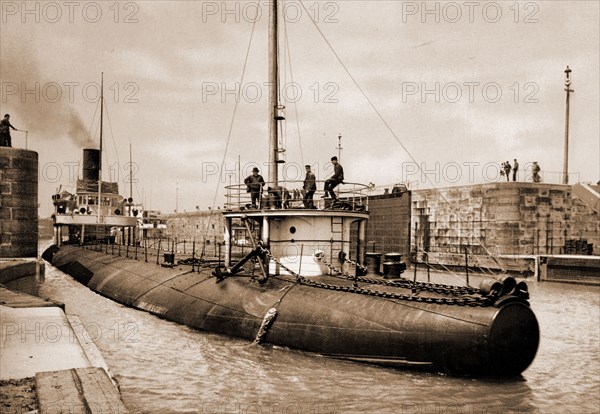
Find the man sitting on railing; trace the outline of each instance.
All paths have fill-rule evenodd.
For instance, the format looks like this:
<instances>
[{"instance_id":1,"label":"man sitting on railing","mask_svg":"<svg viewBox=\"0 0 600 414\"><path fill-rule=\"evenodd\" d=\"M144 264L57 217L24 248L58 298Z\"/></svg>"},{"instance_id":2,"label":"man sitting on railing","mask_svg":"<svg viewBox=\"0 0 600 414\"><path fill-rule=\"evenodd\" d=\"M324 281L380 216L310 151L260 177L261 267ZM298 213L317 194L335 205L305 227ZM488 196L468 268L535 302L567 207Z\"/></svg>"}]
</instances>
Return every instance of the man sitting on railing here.
<instances>
[{"instance_id":1,"label":"man sitting on railing","mask_svg":"<svg viewBox=\"0 0 600 414\"><path fill-rule=\"evenodd\" d=\"M324 185L324 189L325 195L322 197L327 197L329 194L333 200L337 200L337 197L333 190L336 186L343 182L344 178L343 171L343 167L339 164L336 156L331 157L331 161L334 166L334 175L330 178L325 181Z\"/></svg>"}]
</instances>

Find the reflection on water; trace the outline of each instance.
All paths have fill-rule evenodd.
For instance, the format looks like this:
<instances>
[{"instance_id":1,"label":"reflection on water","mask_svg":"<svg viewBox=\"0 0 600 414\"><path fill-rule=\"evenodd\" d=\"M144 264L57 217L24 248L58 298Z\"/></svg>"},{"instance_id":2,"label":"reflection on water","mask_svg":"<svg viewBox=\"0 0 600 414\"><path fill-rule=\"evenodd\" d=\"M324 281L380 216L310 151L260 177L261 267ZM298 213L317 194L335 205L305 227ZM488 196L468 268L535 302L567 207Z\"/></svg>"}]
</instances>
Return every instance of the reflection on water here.
<instances>
[{"instance_id":1,"label":"reflection on water","mask_svg":"<svg viewBox=\"0 0 600 414\"><path fill-rule=\"evenodd\" d=\"M253 345L248 342L196 331L118 304L96 294L49 265L41 294L65 303L67 312L79 315L119 382L125 403L134 412L162 413L166 412L189 413L402 413L448 414L453 413L600 413L600 364L599 360L600 314L600 288L594 287L530 282L531 302L540 324L541 334L540 348L533 363L520 379L505 381L477 380L398 370L336 360L291 350Z\"/></svg>"}]
</instances>

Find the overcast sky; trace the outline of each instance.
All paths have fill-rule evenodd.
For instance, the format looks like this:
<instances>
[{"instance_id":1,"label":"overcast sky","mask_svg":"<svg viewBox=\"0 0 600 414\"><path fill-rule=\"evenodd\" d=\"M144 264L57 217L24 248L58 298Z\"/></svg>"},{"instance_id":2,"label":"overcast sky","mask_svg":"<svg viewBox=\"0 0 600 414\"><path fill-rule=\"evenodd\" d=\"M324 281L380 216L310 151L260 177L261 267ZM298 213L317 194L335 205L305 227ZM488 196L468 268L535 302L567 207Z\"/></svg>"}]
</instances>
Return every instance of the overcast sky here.
<instances>
[{"instance_id":1,"label":"overcast sky","mask_svg":"<svg viewBox=\"0 0 600 414\"><path fill-rule=\"evenodd\" d=\"M561 182L565 121L565 66L572 68L572 82L569 166L571 181L594 182L600 180L599 7L598 1L453 2L365 1L322 1L286 2L280 49L284 96L288 96L285 127L285 177L302 180L302 164L311 163L321 180L331 173L329 158L337 154L338 134L343 134L341 158L347 181L384 185L408 180L413 188L499 181L499 162L518 158L522 171L534 160L541 164L545 182ZM72 191L82 148L98 145L99 92L100 73L104 72L106 107L104 122L104 179L119 180L122 194L129 196L127 180L130 142L133 148L134 180L133 198L149 207L171 213L176 206L176 191L180 211L211 206L224 204L222 185L238 181L236 162L241 159L242 179L256 163L267 178L268 139L267 36L268 8L260 1L258 16L256 2L219 1L47 2L1 1L0 45L2 96L0 113L10 113L13 126L28 131L28 148L40 153L40 214L48 217L52 208L50 196L60 185ZM25 147L25 133L12 131L13 146ZM243 80L235 118L235 89ZM223 164L228 174L220 175Z\"/></svg>"}]
</instances>

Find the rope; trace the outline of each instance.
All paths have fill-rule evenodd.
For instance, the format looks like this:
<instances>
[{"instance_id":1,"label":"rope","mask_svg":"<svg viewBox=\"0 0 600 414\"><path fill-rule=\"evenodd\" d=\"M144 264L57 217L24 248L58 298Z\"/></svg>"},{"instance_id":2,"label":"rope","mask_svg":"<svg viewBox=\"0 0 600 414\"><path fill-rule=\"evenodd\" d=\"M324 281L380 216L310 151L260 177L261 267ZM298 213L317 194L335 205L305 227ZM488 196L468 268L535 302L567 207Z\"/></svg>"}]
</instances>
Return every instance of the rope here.
<instances>
[{"instance_id":1,"label":"rope","mask_svg":"<svg viewBox=\"0 0 600 414\"><path fill-rule=\"evenodd\" d=\"M106 115L108 122L110 133L113 144L114 150L115 148L115 153L117 160L117 165L120 166L120 162L117 149L115 140L113 132L109 114L108 111L108 107L105 102L104 104ZM110 167L109 169L109 180L110 178ZM108 161L108 155L107 157L107 163Z\"/></svg>"},{"instance_id":2,"label":"rope","mask_svg":"<svg viewBox=\"0 0 600 414\"><path fill-rule=\"evenodd\" d=\"M287 55L289 63L290 78L293 85L294 83L294 79L292 69L292 64L288 36L286 19L282 19L284 20L284 32L286 48ZM298 106L296 102L294 102L294 110L295 114L299 145L301 161L301 164L304 165L303 149L302 142L298 112Z\"/></svg>"},{"instance_id":3,"label":"rope","mask_svg":"<svg viewBox=\"0 0 600 414\"><path fill-rule=\"evenodd\" d=\"M225 149L223 155L221 165L224 165L231 139L232 132L240 99L236 99L233 112L231 119L227 136ZM249 56L257 19L254 18L246 52L239 84L241 89L244 80ZM218 193L223 175L223 171L221 168L221 171L214 195L211 212L205 228L205 234L207 234L214 214ZM259 1L256 2L256 7L259 8Z\"/></svg>"},{"instance_id":4,"label":"rope","mask_svg":"<svg viewBox=\"0 0 600 414\"><path fill-rule=\"evenodd\" d=\"M474 254L472 251L470 246L465 246L466 250L467 248L470 254L471 254L471 258L475 260L476 263L474 265L477 269L481 269L482 273L487 273L488 271L491 276L495 276L495 274L492 270L492 269L486 266L481 266L480 263L479 255Z\"/></svg>"},{"instance_id":5,"label":"rope","mask_svg":"<svg viewBox=\"0 0 600 414\"><path fill-rule=\"evenodd\" d=\"M507 271L498 261L495 256L490 253L488 248L479 241L479 244L492 259L498 266L502 271L504 273L508 272Z\"/></svg>"},{"instance_id":6,"label":"rope","mask_svg":"<svg viewBox=\"0 0 600 414\"><path fill-rule=\"evenodd\" d=\"M442 263L436 263L439 265L446 271L450 273L450 274L458 279L462 282L463 280L464 279L455 272ZM428 252L427 252L422 249L417 249L417 253L424 253L428 255ZM427 261L426 265L430 268L432 268L432 267Z\"/></svg>"},{"instance_id":7,"label":"rope","mask_svg":"<svg viewBox=\"0 0 600 414\"><path fill-rule=\"evenodd\" d=\"M335 50L331 44L327 39L306 8L302 0L300 0L300 3L307 14L310 18L310 20L313 24L342 67L351 80L386 127L413 162L418 166L417 162L410 152L403 144L387 122L358 83ZM427 180L435 187L434 183L426 176Z\"/></svg>"},{"instance_id":8,"label":"rope","mask_svg":"<svg viewBox=\"0 0 600 414\"><path fill-rule=\"evenodd\" d=\"M363 90L335 50L313 18L311 13L306 8L303 1L299 0L300 3L312 23L339 63L351 80L390 133L417 167L418 171L422 172L420 165L410 152L401 141L392 128L375 106L364 90ZM440 197L449 204L449 208L456 212L460 218L460 211L454 205L449 202L441 192L439 192ZM430 179L428 174L423 174L434 190L438 188L432 180ZM503 272L507 272L493 257L487 248L482 245L488 255L492 256L493 259L498 265Z\"/></svg>"}]
</instances>

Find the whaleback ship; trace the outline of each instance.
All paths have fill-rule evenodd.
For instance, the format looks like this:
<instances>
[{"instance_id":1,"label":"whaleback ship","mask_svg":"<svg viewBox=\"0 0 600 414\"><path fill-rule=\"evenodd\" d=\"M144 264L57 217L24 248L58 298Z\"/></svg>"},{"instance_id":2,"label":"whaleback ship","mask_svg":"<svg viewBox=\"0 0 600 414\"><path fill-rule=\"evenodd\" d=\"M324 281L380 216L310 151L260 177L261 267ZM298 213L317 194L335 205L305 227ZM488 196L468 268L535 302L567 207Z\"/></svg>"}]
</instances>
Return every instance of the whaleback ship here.
<instances>
[{"instance_id":1,"label":"whaleback ship","mask_svg":"<svg viewBox=\"0 0 600 414\"><path fill-rule=\"evenodd\" d=\"M186 262L176 262L172 256L161 265L148 258L148 246L135 246L135 254L116 254L114 246L94 247L85 244L85 236L76 243L63 245L61 236L44 254L44 258L91 289L118 302L197 329L246 339L258 343L276 345L343 359L395 367L415 368L455 375L503 377L519 376L534 359L539 344L539 325L528 301L527 285L510 277L484 280L479 288L420 282L404 278L386 279L377 274L378 269L365 267L366 245L365 232L369 209L366 184L345 183L338 187L339 200L319 199L317 209L308 209L296 204L281 202L282 187L278 176L279 165L278 132L284 116L278 94L277 57L278 2L272 1L271 8L269 51L270 55L269 166L267 191L254 209L242 184L229 186L224 219L224 243L216 261L199 261L194 255ZM57 235L61 235L60 227L87 226L88 208L94 211L89 203L70 219L57 209L54 219ZM236 252L232 229L245 229L251 248L242 257ZM95 226L128 226L130 217L116 215L116 208L111 219L98 213Z\"/></svg>"}]
</instances>

